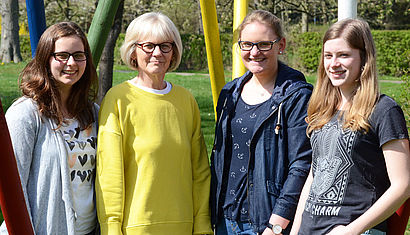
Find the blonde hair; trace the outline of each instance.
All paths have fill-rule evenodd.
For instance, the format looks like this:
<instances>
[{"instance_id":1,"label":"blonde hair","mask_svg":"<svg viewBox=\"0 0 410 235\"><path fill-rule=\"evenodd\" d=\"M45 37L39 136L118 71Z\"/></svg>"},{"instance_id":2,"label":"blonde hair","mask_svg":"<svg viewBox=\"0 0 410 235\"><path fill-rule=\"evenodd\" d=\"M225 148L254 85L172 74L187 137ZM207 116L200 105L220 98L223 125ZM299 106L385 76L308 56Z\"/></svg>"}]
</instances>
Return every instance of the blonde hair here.
<instances>
[{"instance_id":1,"label":"blonde hair","mask_svg":"<svg viewBox=\"0 0 410 235\"><path fill-rule=\"evenodd\" d=\"M376 54L374 42L371 33L369 25L365 21L357 19L345 19L334 24L328 29L323 38L321 58L319 63L317 81L310 100L308 108L308 117L307 115L308 127L307 132L308 134L317 129L319 129L328 122L335 114L341 101L341 96L338 88L333 86L325 71L324 64L324 50L323 46L326 41L338 38L344 39L351 48L360 50L361 72L357 87L350 101L350 105L347 110L343 113L343 128L347 128L356 131L362 131L367 132L370 126L368 120L380 95L377 76L376 65Z\"/></svg>"},{"instance_id":2,"label":"blonde hair","mask_svg":"<svg viewBox=\"0 0 410 235\"><path fill-rule=\"evenodd\" d=\"M157 12L152 12L150 13L146 13L138 17L131 22L126 31L125 38L123 44L120 49L121 58L126 65L133 70L137 70L138 66L136 59L133 59L133 54L136 48L136 43L138 43L142 40L149 39L154 39L170 40L174 42L173 50L173 54L170 65L167 71L171 71L176 69L179 65L181 60L183 48L180 35L176 27L172 21L165 15L161 13Z\"/></svg>"},{"instance_id":3,"label":"blonde hair","mask_svg":"<svg viewBox=\"0 0 410 235\"><path fill-rule=\"evenodd\" d=\"M282 25L280 19L270 12L263 10L255 10L246 16L242 22L238 27L238 32L239 32L238 36L240 40L241 34L245 26L254 22L258 22L266 25L270 27L276 35L280 38L284 38L285 36Z\"/></svg>"}]
</instances>

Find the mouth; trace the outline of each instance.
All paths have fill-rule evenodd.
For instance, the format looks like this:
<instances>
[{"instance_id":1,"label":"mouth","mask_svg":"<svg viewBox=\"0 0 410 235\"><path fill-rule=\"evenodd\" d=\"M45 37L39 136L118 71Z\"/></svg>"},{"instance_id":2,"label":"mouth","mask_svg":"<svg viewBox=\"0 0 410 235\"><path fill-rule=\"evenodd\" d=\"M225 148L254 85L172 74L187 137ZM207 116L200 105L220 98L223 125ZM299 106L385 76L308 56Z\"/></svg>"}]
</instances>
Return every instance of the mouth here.
<instances>
[{"instance_id":1,"label":"mouth","mask_svg":"<svg viewBox=\"0 0 410 235\"><path fill-rule=\"evenodd\" d=\"M265 58L249 58L249 61L256 62L261 62L265 60Z\"/></svg>"},{"instance_id":2,"label":"mouth","mask_svg":"<svg viewBox=\"0 0 410 235\"><path fill-rule=\"evenodd\" d=\"M63 70L62 73L65 74L69 75L73 75L77 73L77 70Z\"/></svg>"},{"instance_id":3,"label":"mouth","mask_svg":"<svg viewBox=\"0 0 410 235\"><path fill-rule=\"evenodd\" d=\"M345 70L342 70L338 71L330 71L331 74L339 76L337 75L341 75L345 73L347 71Z\"/></svg>"}]
</instances>

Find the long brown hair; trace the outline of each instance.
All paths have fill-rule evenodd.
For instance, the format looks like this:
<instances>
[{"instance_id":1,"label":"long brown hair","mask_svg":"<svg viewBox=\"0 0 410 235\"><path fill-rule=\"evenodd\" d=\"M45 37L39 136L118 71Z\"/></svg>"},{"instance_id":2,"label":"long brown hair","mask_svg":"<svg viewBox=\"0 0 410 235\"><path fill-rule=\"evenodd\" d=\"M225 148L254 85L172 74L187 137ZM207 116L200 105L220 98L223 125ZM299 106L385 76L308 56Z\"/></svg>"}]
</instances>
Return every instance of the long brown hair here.
<instances>
[{"instance_id":1,"label":"long brown hair","mask_svg":"<svg viewBox=\"0 0 410 235\"><path fill-rule=\"evenodd\" d=\"M341 101L340 89L333 86L326 74L324 66L324 50L323 46L326 41L338 38L343 38L351 48L360 50L361 70L357 88L350 101L350 107L344 112L343 119L343 128L348 128L354 131L362 130L366 132L369 128L368 118L372 112L380 94L379 91L376 67L376 54L374 42L371 33L369 25L365 21L357 19L345 19L334 24L328 29L323 38L321 58L318 70L318 78L309 103L308 110L308 118L307 116L308 126L307 133L309 134L314 130L320 128L330 120L335 114Z\"/></svg>"},{"instance_id":2,"label":"long brown hair","mask_svg":"<svg viewBox=\"0 0 410 235\"><path fill-rule=\"evenodd\" d=\"M93 62L90 48L85 34L77 24L70 22L62 22L53 25L46 29L39 40L35 56L26 66L21 73L19 79L19 86L24 96L31 98L37 103L41 115L54 120L60 126L64 121L62 109L61 96L56 81L51 74L50 65L50 59L55 48L55 42L60 38L74 35L80 38L83 43L85 52L87 54L86 67L84 73L78 82L73 85L66 105L71 116L78 120L82 129L86 128L95 121L93 113L93 102L96 97L97 74Z\"/></svg>"}]
</instances>

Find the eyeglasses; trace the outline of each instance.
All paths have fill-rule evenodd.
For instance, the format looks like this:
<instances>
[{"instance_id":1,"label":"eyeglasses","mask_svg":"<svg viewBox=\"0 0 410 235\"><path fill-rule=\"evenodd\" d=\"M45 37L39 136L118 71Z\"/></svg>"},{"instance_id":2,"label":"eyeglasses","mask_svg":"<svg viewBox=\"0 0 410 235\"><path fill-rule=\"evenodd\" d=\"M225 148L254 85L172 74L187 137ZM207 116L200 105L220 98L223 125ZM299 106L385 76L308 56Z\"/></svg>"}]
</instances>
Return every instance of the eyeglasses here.
<instances>
[{"instance_id":1,"label":"eyeglasses","mask_svg":"<svg viewBox=\"0 0 410 235\"><path fill-rule=\"evenodd\" d=\"M238 44L241 50L246 51L251 51L255 45L260 51L267 51L271 50L273 45L281 40L278 37L276 40L272 41L262 41L255 43L248 41L238 41Z\"/></svg>"},{"instance_id":2,"label":"eyeglasses","mask_svg":"<svg viewBox=\"0 0 410 235\"><path fill-rule=\"evenodd\" d=\"M55 59L56 60L62 62L67 62L69 59L71 55L75 61L84 61L87 59L87 55L86 52L79 51L77 52L72 53L66 52L58 52L52 53L52 54Z\"/></svg>"},{"instance_id":3,"label":"eyeglasses","mask_svg":"<svg viewBox=\"0 0 410 235\"><path fill-rule=\"evenodd\" d=\"M156 44L149 42L145 42L147 43L136 43L137 46L141 48L144 52L148 53L152 53L155 49L158 46L161 52L165 53L169 53L173 48L174 43L169 42L159 43L161 44Z\"/></svg>"}]
</instances>

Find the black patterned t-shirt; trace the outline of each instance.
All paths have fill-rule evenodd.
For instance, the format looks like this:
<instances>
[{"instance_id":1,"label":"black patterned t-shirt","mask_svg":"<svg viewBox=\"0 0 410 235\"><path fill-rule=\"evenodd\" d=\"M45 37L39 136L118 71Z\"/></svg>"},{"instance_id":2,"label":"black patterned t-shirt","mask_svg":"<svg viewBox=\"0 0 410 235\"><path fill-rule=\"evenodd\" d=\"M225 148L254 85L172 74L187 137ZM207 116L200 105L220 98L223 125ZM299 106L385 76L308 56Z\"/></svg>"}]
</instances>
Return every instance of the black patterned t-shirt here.
<instances>
[{"instance_id":1,"label":"black patterned t-shirt","mask_svg":"<svg viewBox=\"0 0 410 235\"><path fill-rule=\"evenodd\" d=\"M399 106L389 97L382 95L369 120L371 127L368 133L343 129L338 112L325 126L313 132L311 137L312 153L312 166L313 180L302 217L302 222L299 233L304 235L319 234L325 234L338 225L347 225L365 212L387 189L390 185L382 149L382 145L393 139L409 139L403 113ZM383 232L387 230L386 223L384 222L375 227Z\"/></svg>"}]
</instances>

